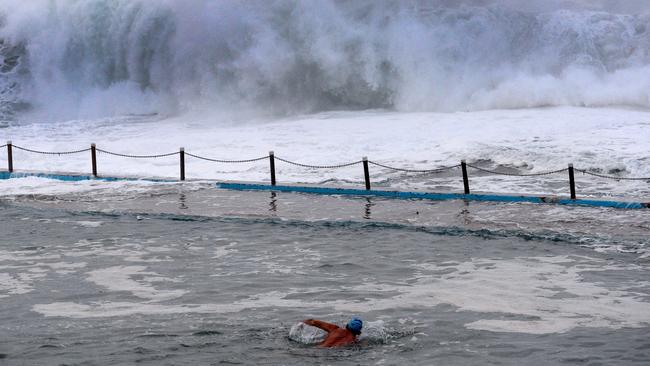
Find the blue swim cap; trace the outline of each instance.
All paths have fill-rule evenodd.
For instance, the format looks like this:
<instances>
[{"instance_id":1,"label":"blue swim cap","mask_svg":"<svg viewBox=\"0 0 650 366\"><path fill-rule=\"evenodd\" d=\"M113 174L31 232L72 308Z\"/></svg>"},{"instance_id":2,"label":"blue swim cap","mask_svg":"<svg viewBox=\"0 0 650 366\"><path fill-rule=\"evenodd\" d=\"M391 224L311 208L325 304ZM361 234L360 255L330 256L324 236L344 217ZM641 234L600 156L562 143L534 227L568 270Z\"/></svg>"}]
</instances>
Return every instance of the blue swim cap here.
<instances>
[{"instance_id":1,"label":"blue swim cap","mask_svg":"<svg viewBox=\"0 0 650 366\"><path fill-rule=\"evenodd\" d=\"M347 323L346 328L347 329L351 332L356 335L359 335L363 326L363 323L361 319L354 317L356 318L353 318Z\"/></svg>"}]
</instances>

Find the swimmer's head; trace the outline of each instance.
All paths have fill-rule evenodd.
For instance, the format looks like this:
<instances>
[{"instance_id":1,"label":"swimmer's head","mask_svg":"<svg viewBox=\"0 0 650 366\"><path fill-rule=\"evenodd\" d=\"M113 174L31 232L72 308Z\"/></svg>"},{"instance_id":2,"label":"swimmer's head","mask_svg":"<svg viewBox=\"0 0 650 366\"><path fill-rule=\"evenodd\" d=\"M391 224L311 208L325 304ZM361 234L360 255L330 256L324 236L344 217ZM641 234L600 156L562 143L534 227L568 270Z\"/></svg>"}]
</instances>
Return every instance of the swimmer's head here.
<instances>
[{"instance_id":1,"label":"swimmer's head","mask_svg":"<svg viewBox=\"0 0 650 366\"><path fill-rule=\"evenodd\" d=\"M362 326L363 328L363 323L361 319L354 317L356 318L352 318L347 324L345 328L355 335L357 335L361 334Z\"/></svg>"}]
</instances>

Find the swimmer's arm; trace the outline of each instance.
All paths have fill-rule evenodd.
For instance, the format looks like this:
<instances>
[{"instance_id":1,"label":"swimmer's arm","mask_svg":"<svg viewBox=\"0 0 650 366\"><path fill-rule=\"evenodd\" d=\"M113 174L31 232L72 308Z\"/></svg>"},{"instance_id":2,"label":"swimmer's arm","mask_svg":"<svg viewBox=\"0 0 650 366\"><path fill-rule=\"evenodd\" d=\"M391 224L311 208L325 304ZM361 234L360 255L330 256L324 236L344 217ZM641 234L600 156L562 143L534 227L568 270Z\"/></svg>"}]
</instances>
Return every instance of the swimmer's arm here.
<instances>
[{"instance_id":1,"label":"swimmer's arm","mask_svg":"<svg viewBox=\"0 0 650 366\"><path fill-rule=\"evenodd\" d=\"M308 325L317 327L324 330L328 332L330 332L339 328L337 325L318 320L314 319L308 319L303 321L304 323Z\"/></svg>"}]
</instances>

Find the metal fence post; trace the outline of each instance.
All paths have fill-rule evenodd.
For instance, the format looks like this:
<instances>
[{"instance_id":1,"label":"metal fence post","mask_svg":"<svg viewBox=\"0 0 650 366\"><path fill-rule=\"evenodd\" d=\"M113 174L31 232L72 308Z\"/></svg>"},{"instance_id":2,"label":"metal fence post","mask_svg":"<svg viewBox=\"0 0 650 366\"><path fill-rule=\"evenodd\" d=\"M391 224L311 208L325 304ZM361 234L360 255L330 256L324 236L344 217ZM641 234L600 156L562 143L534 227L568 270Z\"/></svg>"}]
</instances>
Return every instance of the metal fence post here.
<instances>
[{"instance_id":1,"label":"metal fence post","mask_svg":"<svg viewBox=\"0 0 650 366\"><path fill-rule=\"evenodd\" d=\"M569 164L568 167L569 176L570 190L570 198L575 201L576 197L575 183L574 174L574 169L573 164Z\"/></svg>"},{"instance_id":2,"label":"metal fence post","mask_svg":"<svg viewBox=\"0 0 650 366\"><path fill-rule=\"evenodd\" d=\"M276 185L276 179L275 166L274 151L269 151L269 161L270 165L271 181L271 185L274 186Z\"/></svg>"},{"instance_id":3,"label":"metal fence post","mask_svg":"<svg viewBox=\"0 0 650 366\"><path fill-rule=\"evenodd\" d=\"M7 152L8 166L8 170L10 173L13 172L13 164L12 145L12 141L7 141Z\"/></svg>"},{"instance_id":4,"label":"metal fence post","mask_svg":"<svg viewBox=\"0 0 650 366\"><path fill-rule=\"evenodd\" d=\"M180 147L179 151L180 161L180 180L183 181L185 180L185 154L184 147Z\"/></svg>"},{"instance_id":5,"label":"metal fence post","mask_svg":"<svg viewBox=\"0 0 650 366\"><path fill-rule=\"evenodd\" d=\"M365 155L363 158L362 156L362 160L364 171L365 186L366 190L370 190L371 189L369 171L368 159Z\"/></svg>"},{"instance_id":6,"label":"metal fence post","mask_svg":"<svg viewBox=\"0 0 650 366\"><path fill-rule=\"evenodd\" d=\"M463 179L464 189L464 194L470 194L469 181L468 177L467 168L465 160L461 160L461 166Z\"/></svg>"},{"instance_id":7,"label":"metal fence post","mask_svg":"<svg viewBox=\"0 0 650 366\"><path fill-rule=\"evenodd\" d=\"M94 177L97 177L97 170L96 151L96 145L95 143L91 143L91 159L92 169L92 173Z\"/></svg>"}]
</instances>

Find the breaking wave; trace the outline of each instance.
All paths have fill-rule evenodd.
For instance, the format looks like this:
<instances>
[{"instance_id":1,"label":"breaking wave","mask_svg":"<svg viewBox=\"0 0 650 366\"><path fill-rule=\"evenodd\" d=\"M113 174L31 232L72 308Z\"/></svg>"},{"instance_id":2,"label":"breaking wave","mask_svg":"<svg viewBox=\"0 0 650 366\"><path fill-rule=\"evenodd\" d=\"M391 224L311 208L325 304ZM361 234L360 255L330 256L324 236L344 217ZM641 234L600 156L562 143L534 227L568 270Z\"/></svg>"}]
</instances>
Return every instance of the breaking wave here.
<instances>
[{"instance_id":1,"label":"breaking wave","mask_svg":"<svg viewBox=\"0 0 650 366\"><path fill-rule=\"evenodd\" d=\"M650 107L650 15L636 12L628 14L604 8L578 6L584 2L574 0L574 6L551 10L540 1L510 6L507 1L489 5L489 1L347 1L173 1L115 0L61 1L37 0L20 3L0 0L0 119L11 119L24 112L54 118L83 118L150 113L169 115L204 109L269 114L291 114L337 109L361 109L384 108L405 111L456 111L565 105L584 106L620 105Z\"/></svg>"}]
</instances>

